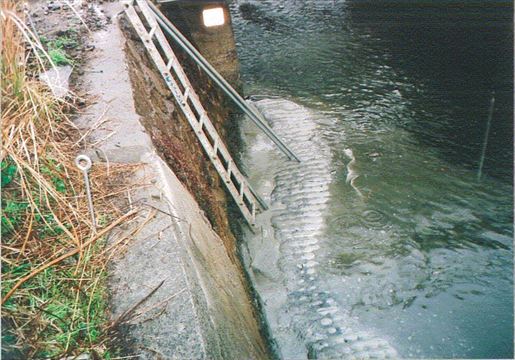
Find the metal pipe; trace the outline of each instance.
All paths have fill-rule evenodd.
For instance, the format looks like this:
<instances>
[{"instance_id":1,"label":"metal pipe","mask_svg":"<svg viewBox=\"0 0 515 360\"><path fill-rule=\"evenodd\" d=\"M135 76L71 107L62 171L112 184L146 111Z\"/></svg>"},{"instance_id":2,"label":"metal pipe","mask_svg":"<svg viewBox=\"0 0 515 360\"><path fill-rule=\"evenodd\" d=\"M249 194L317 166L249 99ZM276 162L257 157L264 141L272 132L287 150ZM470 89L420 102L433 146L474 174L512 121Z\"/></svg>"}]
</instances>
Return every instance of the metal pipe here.
<instances>
[{"instance_id":1,"label":"metal pipe","mask_svg":"<svg viewBox=\"0 0 515 360\"><path fill-rule=\"evenodd\" d=\"M294 153L282 140L277 137L273 131L265 121L262 115L256 109L252 109L236 91L209 63L181 33L160 11L155 5L147 1L150 8L156 17L156 19L162 27L183 49L213 80L238 106L278 147L290 160L295 160L300 163L300 160Z\"/></svg>"},{"instance_id":2,"label":"metal pipe","mask_svg":"<svg viewBox=\"0 0 515 360\"><path fill-rule=\"evenodd\" d=\"M482 149L479 166L477 176L477 180L480 181L482 174L483 167L485 158L489 135L494 109L495 101L495 92L492 92L489 109L488 114L487 124L484 139Z\"/></svg>"},{"instance_id":3,"label":"metal pipe","mask_svg":"<svg viewBox=\"0 0 515 360\"><path fill-rule=\"evenodd\" d=\"M93 229L96 233L96 226L97 226L94 209L89 177L88 172L92 165L92 161L88 156L84 155L80 155L75 158L75 163L78 168L83 174L85 185L86 193L90 215L92 223Z\"/></svg>"}]
</instances>

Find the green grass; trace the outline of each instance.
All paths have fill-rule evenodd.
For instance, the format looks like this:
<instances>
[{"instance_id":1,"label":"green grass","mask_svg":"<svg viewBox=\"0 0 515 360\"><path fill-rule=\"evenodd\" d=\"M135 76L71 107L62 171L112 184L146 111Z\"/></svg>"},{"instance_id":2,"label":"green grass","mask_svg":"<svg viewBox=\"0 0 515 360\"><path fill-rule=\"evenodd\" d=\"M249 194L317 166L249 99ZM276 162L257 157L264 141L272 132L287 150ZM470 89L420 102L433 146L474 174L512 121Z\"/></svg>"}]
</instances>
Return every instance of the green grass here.
<instances>
[{"instance_id":1,"label":"green grass","mask_svg":"<svg viewBox=\"0 0 515 360\"><path fill-rule=\"evenodd\" d=\"M112 358L107 345L109 325L107 314L106 264L110 254L104 254L104 239L96 239L88 212L82 175L73 164L78 150L77 144L80 136L64 112L71 108L61 100L55 99L47 87L38 81L36 76L48 67L47 55L57 65L72 64L73 60L67 51L77 46L79 39L76 32L69 31L63 36L53 39L41 38L45 51L34 50L38 42L18 24L24 22L20 15L15 15L19 2L6 0L1 3L6 15L0 23L2 49L0 67L2 82L0 101L2 110L3 152L0 165L2 194L1 202L2 269L2 354L15 359L60 358L87 353L93 358ZM118 192L121 181L112 181L117 170L121 180L124 167L111 166L109 172L99 163L91 169L94 190L97 195L95 207L102 225L112 224L112 219L122 214L111 201ZM88 241L97 240L86 249L80 246Z\"/></svg>"},{"instance_id":2,"label":"green grass","mask_svg":"<svg viewBox=\"0 0 515 360\"><path fill-rule=\"evenodd\" d=\"M87 352L96 346L102 354L102 347L97 346L105 336L104 330L107 319L105 311L107 304L105 286L93 286L105 280L106 274L104 270L99 269L90 273L78 275L99 279L98 283L92 283L82 280L69 269L61 269L49 268L23 285L23 292L30 292L30 296L26 296L22 302L11 297L3 306L4 317L10 313L17 313L19 320L24 318L24 314L28 318L33 314L38 314L31 325L37 329L37 333L33 334L31 341L36 341L41 345L35 348L25 348L23 352L32 358L57 358L73 349L73 353ZM2 271L24 276L32 269L30 264L9 269L7 265ZM13 342L16 338L16 333L3 331L3 335L7 341ZM14 281L4 281L2 292L3 296L12 286Z\"/></svg>"},{"instance_id":3,"label":"green grass","mask_svg":"<svg viewBox=\"0 0 515 360\"><path fill-rule=\"evenodd\" d=\"M84 251L81 257L77 255L58 265L47 269L24 283L2 306L2 318L8 325L2 331L2 344L21 346L20 353L21 358L60 358L68 355L94 352L104 359L110 359L113 352L106 347L109 338L106 332L108 321L106 310L108 306L107 302L106 273L104 259L97 256L105 246L105 240L100 240ZM18 169L11 159L7 158L1 164L1 174L3 195L1 200L2 220L2 240L5 245L20 248L20 232L25 237L28 219L32 216L32 238L27 246L28 254L8 253L4 255L7 261L2 261L2 299L20 279L28 275L65 246L70 246L62 241L64 230L56 221L50 209L55 210L56 205L51 198L49 204L40 200L37 186L29 189L33 202L29 202L22 194L20 183L22 178L30 178L30 173L23 169ZM59 193L68 198L72 198L76 195L62 163L47 154L40 154L40 173ZM104 225L109 223L109 213L103 213L98 217ZM21 328L14 325L15 324L26 324ZM64 225L70 230L69 224Z\"/></svg>"},{"instance_id":4,"label":"green grass","mask_svg":"<svg viewBox=\"0 0 515 360\"><path fill-rule=\"evenodd\" d=\"M65 51L61 49L55 48L48 50L48 53L52 61L56 66L71 65L73 64L73 60L69 59Z\"/></svg>"},{"instance_id":5,"label":"green grass","mask_svg":"<svg viewBox=\"0 0 515 360\"><path fill-rule=\"evenodd\" d=\"M48 54L52 61L56 66L73 65L74 61L67 55L66 49L71 49L76 47L79 45L78 40L78 34L74 31L69 30L66 34L51 40L45 37L40 38L41 43L46 47Z\"/></svg>"},{"instance_id":6,"label":"green grass","mask_svg":"<svg viewBox=\"0 0 515 360\"><path fill-rule=\"evenodd\" d=\"M9 184L10 183L11 183L16 173L17 169L16 165L11 161L7 160L3 160L5 161L1 161L1 187L3 188Z\"/></svg>"},{"instance_id":7,"label":"green grass","mask_svg":"<svg viewBox=\"0 0 515 360\"><path fill-rule=\"evenodd\" d=\"M1 162L1 177L2 189L5 189L4 193L1 200L1 234L4 242L9 242L9 235L12 235L17 229L22 227L28 211L30 211L30 206L29 202L25 201L16 187L17 177L19 181L19 175L17 167L9 159ZM45 206L39 202L38 193L33 193L32 196L38 208L38 212L34 214L35 228L41 239L47 238L54 235L59 235L63 233L63 228L56 221L53 215L50 211L44 211ZM53 159L42 159L43 163L40 167L40 172L48 178L59 193L66 194L67 188L64 178L63 166Z\"/></svg>"},{"instance_id":8,"label":"green grass","mask_svg":"<svg viewBox=\"0 0 515 360\"><path fill-rule=\"evenodd\" d=\"M98 243L85 252L79 263L78 257L71 258L68 263L63 266L48 268L22 285L17 296L13 296L2 305L2 318L30 321L30 332L24 335L30 337L31 347L27 343L23 353L32 358L57 358L71 351L75 353L86 352L97 346L105 337L104 329L108 321L105 310L107 306L105 285L106 271L102 265L96 267L94 256L103 244ZM1 174L3 194L2 201L2 239L4 244L10 244L16 238L15 233L23 229L32 205L24 199L18 189L21 173L11 161L6 160L1 163ZM33 235L38 241L48 241L58 251L59 237L64 231L56 222L50 211L37 200L38 212L34 216ZM2 262L2 297L4 297L19 279L31 273L38 264L34 263L38 257L34 259L29 257L18 261ZM41 174L51 181L57 191L66 195L73 195L66 185L62 164L51 158L45 156L40 167ZM11 344L19 340L19 332L15 329L2 331L2 339L4 343ZM33 191L32 196L35 199L39 198L37 192ZM36 250L41 250L41 246L34 246Z\"/></svg>"},{"instance_id":9,"label":"green grass","mask_svg":"<svg viewBox=\"0 0 515 360\"><path fill-rule=\"evenodd\" d=\"M53 48L63 49L64 48L74 48L78 46L77 35L75 32L73 36L67 36L67 35L59 37L52 42L51 43Z\"/></svg>"},{"instance_id":10,"label":"green grass","mask_svg":"<svg viewBox=\"0 0 515 360\"><path fill-rule=\"evenodd\" d=\"M83 253L82 257L76 256L69 258L66 262L47 269L24 283L2 306L2 317L7 324L26 324L23 329L8 325L2 331L2 343L8 345L20 345L20 339L23 338L21 352L23 358L60 358L66 355L94 352L104 359L113 357L106 344L109 338L106 332L108 321L107 313L106 282L107 275L104 262L98 255L105 245L105 240L97 242ZM27 201L20 190L21 177L29 178L31 173L18 169L11 159L7 158L1 163L1 174L3 194L1 201L2 229L2 240L4 244L20 248L18 233L26 231L28 219L36 206L37 210L32 216L33 221L32 240L27 247L32 252L19 258L17 254L5 254L7 261L2 261L2 299L20 279L28 275L62 247L63 230L50 211L55 205L52 200L47 204L38 199L38 187L31 188L32 203ZM61 195L72 198L76 195L67 177L63 164L53 158L48 154L41 154L39 172ZM103 224L109 223L109 214L99 214Z\"/></svg>"},{"instance_id":11,"label":"green grass","mask_svg":"<svg viewBox=\"0 0 515 360\"><path fill-rule=\"evenodd\" d=\"M65 183L63 179L65 176L63 165L58 163L55 159L50 158L46 158L44 163L40 168L40 170L43 175L47 175L50 179L56 190L61 193L65 193L67 188Z\"/></svg>"},{"instance_id":12,"label":"green grass","mask_svg":"<svg viewBox=\"0 0 515 360\"><path fill-rule=\"evenodd\" d=\"M3 318L15 317L18 321L34 317L31 323L36 331L32 342L40 345L35 347L26 346L23 352L34 358L55 358L67 353L71 349L76 353L82 350L86 351L97 345L105 335L103 331L107 322L106 312L105 285L106 274L103 266L94 266L94 255L103 244L99 243L87 250L78 264L78 257L71 258L69 263L62 266L49 268L23 284L19 291L19 296L12 297L3 304ZM2 188L4 192L2 199L2 236L4 244L8 244L15 238L14 233L22 229L31 210L29 202L25 201L17 189L21 174L13 163L6 159L2 164ZM40 212L34 215L34 236L40 241L50 241L58 248L58 238L64 230L57 224L52 214L45 210L45 206L37 202ZM2 297L4 297L19 279L29 274L35 267L30 258L21 261L11 262L2 262ZM62 165L47 156L40 168L41 173L51 181L57 191L67 194ZM8 329L2 333L2 340L7 343L16 342L18 333L15 329ZM38 194L34 191L32 197L36 199Z\"/></svg>"}]
</instances>

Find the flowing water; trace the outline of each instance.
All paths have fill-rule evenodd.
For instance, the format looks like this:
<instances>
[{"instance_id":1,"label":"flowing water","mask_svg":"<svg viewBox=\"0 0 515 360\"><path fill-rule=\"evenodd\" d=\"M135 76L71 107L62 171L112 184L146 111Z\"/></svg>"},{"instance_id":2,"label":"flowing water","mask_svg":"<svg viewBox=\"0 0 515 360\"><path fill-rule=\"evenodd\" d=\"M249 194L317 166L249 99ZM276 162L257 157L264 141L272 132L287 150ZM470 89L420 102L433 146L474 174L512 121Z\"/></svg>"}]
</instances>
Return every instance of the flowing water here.
<instances>
[{"instance_id":1,"label":"flowing water","mask_svg":"<svg viewBox=\"0 0 515 360\"><path fill-rule=\"evenodd\" d=\"M508 358L513 356L513 141L512 11L509 4L454 6L452 0L445 6L418 6L416 1L394 3L358 1L236 0L230 5L246 91L279 134L302 159L301 165L286 160L263 135L247 124L243 131L247 147L244 160L250 180L272 206L258 218L262 231L245 239L245 257L279 351L283 358L416 357ZM487 139L485 135L492 97L495 104ZM477 172L484 151L483 170Z\"/></svg>"}]
</instances>

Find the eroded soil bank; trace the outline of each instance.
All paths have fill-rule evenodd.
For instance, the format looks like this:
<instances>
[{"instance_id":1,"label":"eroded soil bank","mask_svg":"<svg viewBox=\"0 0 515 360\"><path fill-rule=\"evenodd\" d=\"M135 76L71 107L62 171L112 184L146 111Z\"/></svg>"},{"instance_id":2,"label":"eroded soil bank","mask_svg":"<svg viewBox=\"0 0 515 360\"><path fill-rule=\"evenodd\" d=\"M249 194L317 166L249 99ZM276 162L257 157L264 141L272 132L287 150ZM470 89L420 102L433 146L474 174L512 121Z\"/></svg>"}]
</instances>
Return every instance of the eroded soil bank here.
<instances>
[{"instance_id":1,"label":"eroded soil bank","mask_svg":"<svg viewBox=\"0 0 515 360\"><path fill-rule=\"evenodd\" d=\"M200 144L169 90L146 51L140 39L126 18L122 17L120 24L127 39L125 47L137 113L141 115L141 121L151 138L157 150L163 158L196 199L217 232L223 239L229 253L233 256L236 250L236 240L230 229L226 208L228 201L219 177L215 170L203 152ZM231 124L231 109L226 102L222 94L209 79L197 66L191 63L182 52L178 51L177 54L193 86L198 93L217 130L223 139L227 141L227 129Z\"/></svg>"}]
</instances>

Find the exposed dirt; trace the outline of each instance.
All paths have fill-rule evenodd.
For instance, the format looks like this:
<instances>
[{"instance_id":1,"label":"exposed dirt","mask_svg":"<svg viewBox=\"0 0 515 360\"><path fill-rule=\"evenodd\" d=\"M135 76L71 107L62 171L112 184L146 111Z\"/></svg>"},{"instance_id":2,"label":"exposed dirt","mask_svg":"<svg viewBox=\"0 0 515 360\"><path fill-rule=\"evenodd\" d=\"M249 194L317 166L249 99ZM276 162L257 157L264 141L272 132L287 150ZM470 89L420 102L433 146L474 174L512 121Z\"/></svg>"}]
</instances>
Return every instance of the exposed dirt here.
<instances>
[{"instance_id":1,"label":"exposed dirt","mask_svg":"<svg viewBox=\"0 0 515 360\"><path fill-rule=\"evenodd\" d=\"M81 0L70 1L48 0L29 0L26 13L26 21L31 30L39 37L42 44L47 50L57 49L62 50L69 62L65 63L59 63L55 65L71 65L73 69L70 76L70 90L76 96L67 98L80 110L95 99L88 99L81 85L81 77L84 73L82 67L87 60L93 56L94 46L90 35L94 32L103 28L112 21L111 17L106 15L98 5L109 1ZM117 0L108 0L112 3Z\"/></svg>"}]
</instances>

